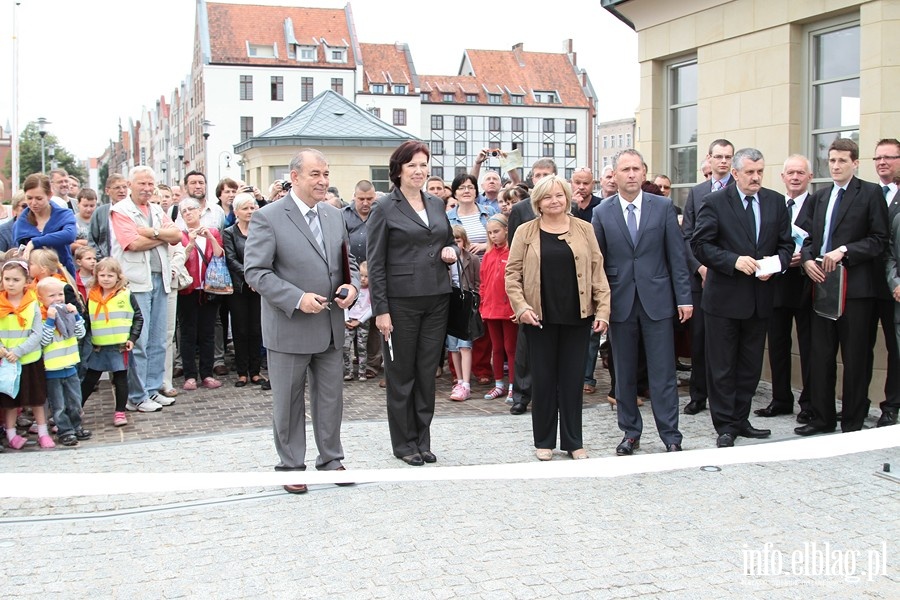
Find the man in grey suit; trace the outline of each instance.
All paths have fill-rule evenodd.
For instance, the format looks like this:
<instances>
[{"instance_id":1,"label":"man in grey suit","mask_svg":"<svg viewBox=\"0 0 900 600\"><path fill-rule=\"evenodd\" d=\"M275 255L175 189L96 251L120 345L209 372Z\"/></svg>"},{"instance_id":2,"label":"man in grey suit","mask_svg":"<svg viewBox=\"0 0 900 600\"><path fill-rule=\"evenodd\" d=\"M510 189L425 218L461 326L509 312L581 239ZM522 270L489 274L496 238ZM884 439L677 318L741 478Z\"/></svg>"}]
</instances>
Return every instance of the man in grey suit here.
<instances>
[{"instance_id":1,"label":"man in grey suit","mask_svg":"<svg viewBox=\"0 0 900 600\"><path fill-rule=\"evenodd\" d=\"M647 356L648 372L653 412L659 434L668 451L681 451L682 436L678 428L679 399L676 385L673 317L677 316L680 322L686 322L692 316L691 294L683 238L672 202L664 197L642 192L641 185L644 178L643 158L637 150L629 149L617 153L612 162L619 193L605 200L594 209L592 222L604 260L604 267L611 290L610 332L616 376L619 427L625 435L615 451L619 455L630 455L638 448L642 429L642 421L637 403L638 340L642 336Z\"/></svg>"},{"instance_id":2,"label":"man in grey suit","mask_svg":"<svg viewBox=\"0 0 900 600\"><path fill-rule=\"evenodd\" d=\"M316 150L304 149L290 163L291 192L279 201L260 209L252 218L245 250L245 279L262 297L262 331L264 344L268 351L268 364L273 394L273 420L275 444L280 460L275 470L305 470L306 435L305 426L305 382L309 373L310 410L318 454L316 465L317 470L342 470L343 451L340 439L342 412L342 353L344 334L344 310L356 300L359 283L356 261L346 249L350 243L340 210L323 201L329 184L329 171L325 156ZM289 493L306 493L306 484L284 486Z\"/></svg>"}]
</instances>

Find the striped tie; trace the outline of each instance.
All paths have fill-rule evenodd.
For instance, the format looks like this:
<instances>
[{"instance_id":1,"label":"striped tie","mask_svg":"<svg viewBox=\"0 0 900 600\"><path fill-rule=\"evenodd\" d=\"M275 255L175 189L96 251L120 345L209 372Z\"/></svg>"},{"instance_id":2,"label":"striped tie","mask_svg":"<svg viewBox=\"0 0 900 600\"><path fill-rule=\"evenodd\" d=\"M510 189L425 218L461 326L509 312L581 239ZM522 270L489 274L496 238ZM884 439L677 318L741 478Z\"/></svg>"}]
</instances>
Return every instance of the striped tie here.
<instances>
[{"instance_id":1,"label":"striped tie","mask_svg":"<svg viewBox=\"0 0 900 600\"><path fill-rule=\"evenodd\" d=\"M317 211L312 209L307 212L307 217L310 229L324 256L325 254L325 248L323 240L322 233L319 223Z\"/></svg>"}]
</instances>

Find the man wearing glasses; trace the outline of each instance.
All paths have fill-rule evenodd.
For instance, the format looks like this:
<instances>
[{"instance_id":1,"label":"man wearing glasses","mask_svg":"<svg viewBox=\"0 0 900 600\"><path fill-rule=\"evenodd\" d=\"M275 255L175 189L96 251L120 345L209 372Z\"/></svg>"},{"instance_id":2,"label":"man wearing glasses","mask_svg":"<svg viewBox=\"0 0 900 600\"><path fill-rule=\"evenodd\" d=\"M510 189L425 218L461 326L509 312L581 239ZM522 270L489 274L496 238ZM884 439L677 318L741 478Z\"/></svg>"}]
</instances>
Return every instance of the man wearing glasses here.
<instances>
[{"instance_id":1,"label":"man wearing glasses","mask_svg":"<svg viewBox=\"0 0 900 600\"><path fill-rule=\"evenodd\" d=\"M707 396L704 312L701 305L703 286L706 278L707 268L699 262L692 251L691 242L695 227L697 216L707 195L735 184L730 174L735 146L729 141L721 138L711 142L706 160L711 167L711 177L693 187L690 191L684 208L682 226L685 241L688 269L691 277L692 302L694 310L691 322L691 357L690 400L683 410L685 414L693 415L707 409Z\"/></svg>"}]
</instances>

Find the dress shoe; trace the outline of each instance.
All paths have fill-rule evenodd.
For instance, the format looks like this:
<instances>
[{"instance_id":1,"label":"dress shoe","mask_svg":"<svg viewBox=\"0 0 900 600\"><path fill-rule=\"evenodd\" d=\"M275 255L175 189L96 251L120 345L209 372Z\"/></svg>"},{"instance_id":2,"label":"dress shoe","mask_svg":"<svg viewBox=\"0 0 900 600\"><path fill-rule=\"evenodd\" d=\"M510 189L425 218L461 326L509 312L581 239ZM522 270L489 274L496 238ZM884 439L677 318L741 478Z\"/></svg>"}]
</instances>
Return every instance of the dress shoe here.
<instances>
[{"instance_id":1,"label":"dress shoe","mask_svg":"<svg viewBox=\"0 0 900 600\"><path fill-rule=\"evenodd\" d=\"M175 367L173 370L173 377L177 378L183 376L184 373L183 368L179 367Z\"/></svg>"},{"instance_id":2,"label":"dress shoe","mask_svg":"<svg viewBox=\"0 0 900 600\"><path fill-rule=\"evenodd\" d=\"M632 438L624 438L616 448L616 454L619 456L625 456L632 455L634 450L639 449L640 445L639 440Z\"/></svg>"},{"instance_id":3,"label":"dress shoe","mask_svg":"<svg viewBox=\"0 0 900 600\"><path fill-rule=\"evenodd\" d=\"M218 365L213 368L213 370L214 374L220 376L224 376L228 374L229 372L228 368L224 365Z\"/></svg>"},{"instance_id":4,"label":"dress shoe","mask_svg":"<svg viewBox=\"0 0 900 600\"><path fill-rule=\"evenodd\" d=\"M437 462L437 456L430 451L420 451L421 459L426 463L433 463Z\"/></svg>"},{"instance_id":5,"label":"dress shoe","mask_svg":"<svg viewBox=\"0 0 900 600\"><path fill-rule=\"evenodd\" d=\"M706 401L700 401L692 400L684 407L683 414L694 415L698 413L707 409Z\"/></svg>"},{"instance_id":6,"label":"dress shoe","mask_svg":"<svg viewBox=\"0 0 900 600\"><path fill-rule=\"evenodd\" d=\"M794 428L794 433L801 436L809 436L821 433L832 433L835 429L834 427L830 428L821 427L810 424L807 424L800 427Z\"/></svg>"},{"instance_id":7,"label":"dress shoe","mask_svg":"<svg viewBox=\"0 0 900 600\"><path fill-rule=\"evenodd\" d=\"M355 483L353 482L339 482L341 483L336 483L337 486L342 486L342 487L355 485ZM346 471L346 469L343 465L334 470L337 471Z\"/></svg>"},{"instance_id":8,"label":"dress shoe","mask_svg":"<svg viewBox=\"0 0 900 600\"><path fill-rule=\"evenodd\" d=\"M878 420L876 426L881 427L893 425L897 425L898 415L898 411L895 409L883 409L882 414Z\"/></svg>"},{"instance_id":9,"label":"dress shoe","mask_svg":"<svg viewBox=\"0 0 900 600\"><path fill-rule=\"evenodd\" d=\"M296 485L284 485L283 487L286 492L293 494L304 494L308 492L308 488L306 484L298 484Z\"/></svg>"},{"instance_id":10,"label":"dress shoe","mask_svg":"<svg viewBox=\"0 0 900 600\"><path fill-rule=\"evenodd\" d=\"M594 394L596 391L596 386L594 385L588 384L584 384L583 389L583 393L588 394Z\"/></svg>"},{"instance_id":11,"label":"dress shoe","mask_svg":"<svg viewBox=\"0 0 900 600\"><path fill-rule=\"evenodd\" d=\"M717 448L733 447L735 440L735 435L730 433L724 433L718 436L716 443Z\"/></svg>"},{"instance_id":12,"label":"dress shoe","mask_svg":"<svg viewBox=\"0 0 900 600\"><path fill-rule=\"evenodd\" d=\"M767 407L754 410L754 415L762 417L772 417L780 415L787 415L792 414L792 408L787 408L772 401Z\"/></svg>"},{"instance_id":13,"label":"dress shoe","mask_svg":"<svg viewBox=\"0 0 900 600\"><path fill-rule=\"evenodd\" d=\"M758 429L751 426L748 426L738 431L738 435L744 437L757 439L768 438L771 434L771 430L767 429Z\"/></svg>"},{"instance_id":14,"label":"dress shoe","mask_svg":"<svg viewBox=\"0 0 900 600\"><path fill-rule=\"evenodd\" d=\"M690 372L692 369L691 365L683 363L683 362L679 360L677 361L676 362L676 369L677 371L686 372Z\"/></svg>"},{"instance_id":15,"label":"dress shoe","mask_svg":"<svg viewBox=\"0 0 900 600\"><path fill-rule=\"evenodd\" d=\"M420 454L417 453L415 454L399 457L401 460L411 466L422 466L425 464L423 459Z\"/></svg>"},{"instance_id":16,"label":"dress shoe","mask_svg":"<svg viewBox=\"0 0 900 600\"><path fill-rule=\"evenodd\" d=\"M796 422L800 424L807 424L811 422L813 415L811 410L803 409L798 413L796 418Z\"/></svg>"},{"instance_id":17,"label":"dress shoe","mask_svg":"<svg viewBox=\"0 0 900 600\"><path fill-rule=\"evenodd\" d=\"M680 444L669 444L667 447L667 452L678 452L682 451L682 448Z\"/></svg>"},{"instance_id":18,"label":"dress shoe","mask_svg":"<svg viewBox=\"0 0 900 600\"><path fill-rule=\"evenodd\" d=\"M588 456L585 450L583 448L572 451L569 451L568 454L572 459L579 460L587 459Z\"/></svg>"},{"instance_id":19,"label":"dress shoe","mask_svg":"<svg viewBox=\"0 0 900 600\"><path fill-rule=\"evenodd\" d=\"M535 451L535 455L538 460L543 461L548 461L552 460L553 453L553 449L541 448L537 448Z\"/></svg>"},{"instance_id":20,"label":"dress shoe","mask_svg":"<svg viewBox=\"0 0 900 600\"><path fill-rule=\"evenodd\" d=\"M527 405L521 402L514 402L510 409L510 414L516 415L520 415L526 413L527 409Z\"/></svg>"}]
</instances>

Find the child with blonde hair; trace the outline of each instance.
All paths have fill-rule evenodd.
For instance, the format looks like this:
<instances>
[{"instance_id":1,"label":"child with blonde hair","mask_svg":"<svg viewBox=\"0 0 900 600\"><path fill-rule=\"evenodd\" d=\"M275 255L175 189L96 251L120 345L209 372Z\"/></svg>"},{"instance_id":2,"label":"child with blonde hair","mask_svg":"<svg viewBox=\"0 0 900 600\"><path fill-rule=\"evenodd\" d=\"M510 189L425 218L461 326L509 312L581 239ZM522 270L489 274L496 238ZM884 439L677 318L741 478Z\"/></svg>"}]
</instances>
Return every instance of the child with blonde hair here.
<instances>
[{"instance_id":1,"label":"child with blonde hair","mask_svg":"<svg viewBox=\"0 0 900 600\"><path fill-rule=\"evenodd\" d=\"M518 326L513 320L513 312L505 287L505 272L509 257L508 232L507 218L502 214L495 214L488 218L486 227L489 246L481 262L480 312L491 340L493 377L495 381L493 389L485 395L485 399L494 399L506 396L506 402L512 405L512 385L514 378L515 349L517 340ZM508 377L509 381L508 389L503 386L503 372L504 356L509 369Z\"/></svg>"},{"instance_id":2,"label":"child with blonde hair","mask_svg":"<svg viewBox=\"0 0 900 600\"><path fill-rule=\"evenodd\" d=\"M455 241L460 251L458 262L451 265L451 276L453 283L462 289L478 291L480 283L480 262L478 257L467 249L470 245L466 229L461 225L453 225L452 229ZM447 348L458 381L450 393L450 399L454 401L463 401L471 397L470 381L472 369L472 352L473 340L464 340L447 334L446 339ZM462 273L458 273L458 265L462 266Z\"/></svg>"}]
</instances>

